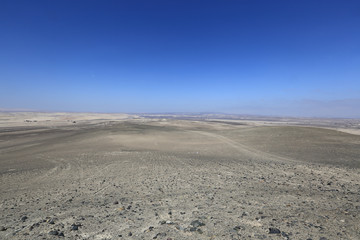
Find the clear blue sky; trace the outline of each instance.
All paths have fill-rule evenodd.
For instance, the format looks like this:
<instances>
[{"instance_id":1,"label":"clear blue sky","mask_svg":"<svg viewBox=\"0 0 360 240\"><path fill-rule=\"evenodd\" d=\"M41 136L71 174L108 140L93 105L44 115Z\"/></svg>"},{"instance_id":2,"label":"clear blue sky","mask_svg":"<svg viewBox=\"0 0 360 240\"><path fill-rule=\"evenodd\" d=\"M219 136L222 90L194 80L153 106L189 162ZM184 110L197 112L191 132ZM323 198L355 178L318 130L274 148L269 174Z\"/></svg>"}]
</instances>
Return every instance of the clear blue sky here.
<instances>
[{"instance_id":1,"label":"clear blue sky","mask_svg":"<svg viewBox=\"0 0 360 240\"><path fill-rule=\"evenodd\" d=\"M335 117L360 117L360 1L303 0L295 1L242 0L234 1L183 0L175 1L115 1L73 0L31 1L1 0L0 8L0 108L15 108L51 111L134 112L217 112L247 114Z\"/></svg>"}]
</instances>

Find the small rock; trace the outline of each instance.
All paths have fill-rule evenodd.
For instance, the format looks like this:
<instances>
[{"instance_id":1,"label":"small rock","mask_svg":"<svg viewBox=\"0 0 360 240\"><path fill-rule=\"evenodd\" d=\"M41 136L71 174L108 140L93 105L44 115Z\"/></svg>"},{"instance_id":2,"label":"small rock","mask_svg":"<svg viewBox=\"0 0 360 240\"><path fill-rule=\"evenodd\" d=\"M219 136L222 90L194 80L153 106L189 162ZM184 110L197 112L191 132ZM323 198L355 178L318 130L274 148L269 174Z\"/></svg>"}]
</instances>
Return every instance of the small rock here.
<instances>
[{"instance_id":1,"label":"small rock","mask_svg":"<svg viewBox=\"0 0 360 240\"><path fill-rule=\"evenodd\" d=\"M23 218L22 216L20 220L23 222L24 222L29 218L27 216L23 216Z\"/></svg>"},{"instance_id":2,"label":"small rock","mask_svg":"<svg viewBox=\"0 0 360 240\"><path fill-rule=\"evenodd\" d=\"M119 204L119 203L120 202L116 201L112 204L116 205Z\"/></svg>"},{"instance_id":3,"label":"small rock","mask_svg":"<svg viewBox=\"0 0 360 240\"><path fill-rule=\"evenodd\" d=\"M64 233L62 232L61 232L57 235L60 237L64 237Z\"/></svg>"},{"instance_id":4,"label":"small rock","mask_svg":"<svg viewBox=\"0 0 360 240\"><path fill-rule=\"evenodd\" d=\"M6 227L2 226L0 227L0 231L6 231L8 229Z\"/></svg>"},{"instance_id":5,"label":"small rock","mask_svg":"<svg viewBox=\"0 0 360 240\"><path fill-rule=\"evenodd\" d=\"M241 217L248 216L248 213L247 212L243 212L241 216Z\"/></svg>"},{"instance_id":6,"label":"small rock","mask_svg":"<svg viewBox=\"0 0 360 240\"><path fill-rule=\"evenodd\" d=\"M49 232L49 235L55 235L55 236L59 235L59 232L57 230L53 230Z\"/></svg>"},{"instance_id":7,"label":"small rock","mask_svg":"<svg viewBox=\"0 0 360 240\"><path fill-rule=\"evenodd\" d=\"M82 227L82 224L80 223L75 223L71 225L71 230L75 230L74 231L78 230L81 225Z\"/></svg>"},{"instance_id":8,"label":"small rock","mask_svg":"<svg viewBox=\"0 0 360 240\"><path fill-rule=\"evenodd\" d=\"M280 234L281 232L279 229L275 228L269 228L269 234Z\"/></svg>"},{"instance_id":9,"label":"small rock","mask_svg":"<svg viewBox=\"0 0 360 240\"><path fill-rule=\"evenodd\" d=\"M235 226L233 229L237 231L241 230L245 230L245 227L238 225L239 226Z\"/></svg>"},{"instance_id":10,"label":"small rock","mask_svg":"<svg viewBox=\"0 0 360 240\"><path fill-rule=\"evenodd\" d=\"M132 236L133 235L131 231L130 233L129 231L128 236Z\"/></svg>"},{"instance_id":11,"label":"small rock","mask_svg":"<svg viewBox=\"0 0 360 240\"><path fill-rule=\"evenodd\" d=\"M206 225L198 220L193 220L195 221L192 221L190 225L196 228L199 227Z\"/></svg>"},{"instance_id":12,"label":"small rock","mask_svg":"<svg viewBox=\"0 0 360 240\"><path fill-rule=\"evenodd\" d=\"M181 231L184 231L185 229L185 228L179 225L176 225L175 228Z\"/></svg>"},{"instance_id":13,"label":"small rock","mask_svg":"<svg viewBox=\"0 0 360 240\"><path fill-rule=\"evenodd\" d=\"M153 239L157 239L159 237L166 237L167 234L165 233L157 233L153 238Z\"/></svg>"},{"instance_id":14,"label":"small rock","mask_svg":"<svg viewBox=\"0 0 360 240\"><path fill-rule=\"evenodd\" d=\"M281 232L281 235L285 238L289 239L290 235L290 234L285 233L287 232Z\"/></svg>"}]
</instances>

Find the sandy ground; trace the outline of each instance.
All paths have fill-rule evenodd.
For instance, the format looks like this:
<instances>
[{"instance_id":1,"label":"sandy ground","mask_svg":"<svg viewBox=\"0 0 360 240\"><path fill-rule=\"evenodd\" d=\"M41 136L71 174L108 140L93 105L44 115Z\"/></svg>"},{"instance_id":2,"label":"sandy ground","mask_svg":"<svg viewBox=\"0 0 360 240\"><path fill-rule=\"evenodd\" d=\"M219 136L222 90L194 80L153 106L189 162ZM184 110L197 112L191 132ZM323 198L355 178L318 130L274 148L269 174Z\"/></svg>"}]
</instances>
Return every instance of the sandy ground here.
<instances>
[{"instance_id":1,"label":"sandy ground","mask_svg":"<svg viewBox=\"0 0 360 240\"><path fill-rule=\"evenodd\" d=\"M255 124L248 123L240 124L212 121L144 119L128 115L93 115L88 117L84 114L40 114L30 116L24 113L19 115L2 114L0 124L0 231L0 239L208 239L360 239L360 136L319 127Z\"/></svg>"}]
</instances>

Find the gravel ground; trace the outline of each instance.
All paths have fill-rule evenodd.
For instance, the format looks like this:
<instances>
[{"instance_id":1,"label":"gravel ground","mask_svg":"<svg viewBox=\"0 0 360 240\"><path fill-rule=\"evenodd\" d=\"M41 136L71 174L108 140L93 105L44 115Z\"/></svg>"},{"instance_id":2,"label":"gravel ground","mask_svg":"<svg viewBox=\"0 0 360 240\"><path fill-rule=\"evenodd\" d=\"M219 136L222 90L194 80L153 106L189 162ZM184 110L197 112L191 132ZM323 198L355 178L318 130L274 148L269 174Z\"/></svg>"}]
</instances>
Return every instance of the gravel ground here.
<instances>
[{"instance_id":1,"label":"gravel ground","mask_svg":"<svg viewBox=\"0 0 360 240\"><path fill-rule=\"evenodd\" d=\"M208 239L360 239L360 136L320 128L275 126L277 127L227 124L223 122L210 122L178 120L152 120L134 119L115 122L101 122L51 127L10 127L0 133L0 208L0 239Z\"/></svg>"}]
</instances>

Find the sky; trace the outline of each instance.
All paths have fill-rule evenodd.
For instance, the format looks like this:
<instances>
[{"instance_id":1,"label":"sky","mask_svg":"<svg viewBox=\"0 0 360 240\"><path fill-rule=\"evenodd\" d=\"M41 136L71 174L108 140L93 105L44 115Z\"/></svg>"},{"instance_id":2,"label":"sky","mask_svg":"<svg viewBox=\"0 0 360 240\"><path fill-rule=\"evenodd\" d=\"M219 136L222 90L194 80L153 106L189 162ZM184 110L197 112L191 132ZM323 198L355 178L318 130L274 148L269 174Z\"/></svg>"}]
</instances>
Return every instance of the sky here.
<instances>
[{"instance_id":1,"label":"sky","mask_svg":"<svg viewBox=\"0 0 360 240\"><path fill-rule=\"evenodd\" d=\"M223 1L199 0L129 1L71 0L33 1L1 0L0 5L0 109L28 109L42 111L155 113L166 112L214 112L244 114L315 117L360 117L360 1L304 0L263 0L233 0Z\"/></svg>"}]
</instances>

